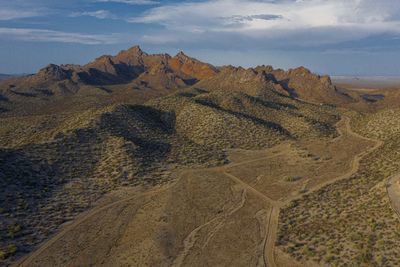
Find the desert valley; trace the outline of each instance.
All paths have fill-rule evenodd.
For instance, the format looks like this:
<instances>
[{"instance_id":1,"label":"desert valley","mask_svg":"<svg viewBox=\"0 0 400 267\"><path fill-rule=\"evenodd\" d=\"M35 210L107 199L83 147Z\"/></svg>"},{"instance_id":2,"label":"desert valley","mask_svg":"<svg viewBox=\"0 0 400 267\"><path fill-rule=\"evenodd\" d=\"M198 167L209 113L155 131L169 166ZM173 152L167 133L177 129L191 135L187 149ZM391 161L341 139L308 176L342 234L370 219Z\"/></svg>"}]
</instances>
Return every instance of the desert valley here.
<instances>
[{"instance_id":1,"label":"desert valley","mask_svg":"<svg viewBox=\"0 0 400 267\"><path fill-rule=\"evenodd\" d=\"M249 68L230 66L217 67L188 56L183 51L174 56L166 54L149 54L135 46L114 56L102 56L85 65L48 65L35 74L18 77L3 77L0 87L0 266L301 266L400 266L400 84L362 83L357 79L333 79L315 74L303 67L284 70L265 65Z\"/></svg>"}]
</instances>

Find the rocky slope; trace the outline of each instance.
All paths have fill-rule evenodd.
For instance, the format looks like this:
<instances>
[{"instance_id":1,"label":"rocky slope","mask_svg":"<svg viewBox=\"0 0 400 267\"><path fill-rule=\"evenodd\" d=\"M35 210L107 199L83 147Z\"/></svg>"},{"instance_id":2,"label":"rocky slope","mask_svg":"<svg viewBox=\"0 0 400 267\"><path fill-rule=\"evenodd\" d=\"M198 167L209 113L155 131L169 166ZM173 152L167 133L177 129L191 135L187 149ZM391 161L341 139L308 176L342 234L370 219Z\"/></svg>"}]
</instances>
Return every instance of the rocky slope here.
<instances>
[{"instance_id":1,"label":"rocky slope","mask_svg":"<svg viewBox=\"0 0 400 267\"><path fill-rule=\"evenodd\" d=\"M256 67L257 72L263 71L275 79L277 83L278 83L294 97L307 101L317 103L335 104L340 105L346 103L352 102L353 100L349 95L334 86L329 76L321 76L313 73L309 70L303 67L296 68L286 71L279 69L274 70L271 66L260 66Z\"/></svg>"}]
</instances>

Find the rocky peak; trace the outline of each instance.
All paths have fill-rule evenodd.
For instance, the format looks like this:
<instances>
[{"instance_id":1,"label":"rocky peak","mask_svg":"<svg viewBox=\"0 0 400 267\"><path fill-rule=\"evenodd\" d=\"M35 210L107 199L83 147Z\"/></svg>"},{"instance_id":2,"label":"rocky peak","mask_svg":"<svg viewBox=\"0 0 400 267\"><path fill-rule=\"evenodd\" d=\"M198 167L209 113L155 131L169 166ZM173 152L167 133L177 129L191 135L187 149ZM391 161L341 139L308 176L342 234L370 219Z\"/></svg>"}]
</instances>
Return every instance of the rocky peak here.
<instances>
[{"instance_id":1,"label":"rocky peak","mask_svg":"<svg viewBox=\"0 0 400 267\"><path fill-rule=\"evenodd\" d=\"M135 46L134 46L125 51L127 53L131 54L142 55L147 54L139 47L141 46L137 45Z\"/></svg>"},{"instance_id":2,"label":"rocky peak","mask_svg":"<svg viewBox=\"0 0 400 267\"><path fill-rule=\"evenodd\" d=\"M259 75L259 71L258 73L255 69L251 68L246 69L240 66L239 67L235 67L230 65L229 66L225 66L221 69L221 73L225 74L226 75L234 75L238 78L242 79L246 79L250 80Z\"/></svg>"},{"instance_id":3,"label":"rocky peak","mask_svg":"<svg viewBox=\"0 0 400 267\"><path fill-rule=\"evenodd\" d=\"M290 69L287 73L289 77L294 78L298 80L300 79L304 79L306 81L313 80L318 81L321 85L328 86L332 86L332 82L329 76L321 76L317 74L313 73L308 69L304 67L299 67L294 69Z\"/></svg>"},{"instance_id":4,"label":"rocky peak","mask_svg":"<svg viewBox=\"0 0 400 267\"><path fill-rule=\"evenodd\" d=\"M122 50L117 56L123 56L130 57L134 56L139 57L147 55L139 46L134 46L126 50Z\"/></svg>"},{"instance_id":5,"label":"rocky peak","mask_svg":"<svg viewBox=\"0 0 400 267\"><path fill-rule=\"evenodd\" d=\"M82 70L82 66L77 64L64 64L60 65L61 68L65 70L69 70L75 72L81 71Z\"/></svg>"},{"instance_id":6,"label":"rocky peak","mask_svg":"<svg viewBox=\"0 0 400 267\"><path fill-rule=\"evenodd\" d=\"M142 65L143 63L143 58L147 56L148 56L148 54L142 51L140 47L139 46L135 46L127 50L124 50L118 53L113 59L114 62L121 62L131 66L138 65Z\"/></svg>"},{"instance_id":7,"label":"rocky peak","mask_svg":"<svg viewBox=\"0 0 400 267\"><path fill-rule=\"evenodd\" d=\"M193 60L193 59L188 56L182 51L179 52L179 53L175 55L175 58L182 60L182 61Z\"/></svg>"},{"instance_id":8,"label":"rocky peak","mask_svg":"<svg viewBox=\"0 0 400 267\"><path fill-rule=\"evenodd\" d=\"M310 70L306 68L303 66L293 69L290 69L288 72L289 75L291 75L304 76L313 75Z\"/></svg>"},{"instance_id":9,"label":"rocky peak","mask_svg":"<svg viewBox=\"0 0 400 267\"><path fill-rule=\"evenodd\" d=\"M53 64L50 64L40 70L36 76L39 78L46 80L63 80L68 78L69 76L69 72L65 69L57 65Z\"/></svg>"},{"instance_id":10,"label":"rocky peak","mask_svg":"<svg viewBox=\"0 0 400 267\"><path fill-rule=\"evenodd\" d=\"M113 57L108 55L104 55L106 56L102 56L96 59L95 62L102 64L112 65L114 64L113 59Z\"/></svg>"},{"instance_id":11,"label":"rocky peak","mask_svg":"<svg viewBox=\"0 0 400 267\"><path fill-rule=\"evenodd\" d=\"M258 66L254 69L259 72L263 72L270 73L274 71L274 68L270 65L262 65Z\"/></svg>"},{"instance_id":12,"label":"rocky peak","mask_svg":"<svg viewBox=\"0 0 400 267\"><path fill-rule=\"evenodd\" d=\"M211 77L219 72L215 67L211 65L190 57L185 54L181 51L176 55L168 60L168 64L170 68L178 74L187 79L191 79L196 78L194 79L200 80L205 79Z\"/></svg>"}]
</instances>

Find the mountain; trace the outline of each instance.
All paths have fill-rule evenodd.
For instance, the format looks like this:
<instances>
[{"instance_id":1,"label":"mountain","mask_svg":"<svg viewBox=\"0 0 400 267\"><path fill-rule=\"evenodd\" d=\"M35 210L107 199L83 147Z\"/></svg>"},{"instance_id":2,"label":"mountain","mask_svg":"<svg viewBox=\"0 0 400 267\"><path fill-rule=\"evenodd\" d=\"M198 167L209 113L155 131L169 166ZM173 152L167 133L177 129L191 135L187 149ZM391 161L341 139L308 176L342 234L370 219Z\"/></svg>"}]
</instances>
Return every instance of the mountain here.
<instances>
[{"instance_id":1,"label":"mountain","mask_svg":"<svg viewBox=\"0 0 400 267\"><path fill-rule=\"evenodd\" d=\"M105 92L117 94L112 89L124 87L126 93L129 89L156 92L160 94L166 94L172 91L195 86L208 88L219 87L227 89L232 88L239 90L244 87L260 88L270 83L284 94L310 102L341 105L352 101L351 97L335 87L328 76L320 76L312 73L307 69L303 67L286 71L279 69L275 70L270 66L260 66L248 69L238 68L229 66L218 68L190 57L181 52L173 57L167 54L148 54L141 50L139 46L135 46L127 50L122 51L114 56L104 55L85 65L57 65L51 64L41 69L37 74L9 79L0 84L0 93L3 98L9 99L11 103L27 102L27 98L33 103L51 100L66 96L88 94L101 95ZM13 109L10 104L5 109ZM242 74L247 77L238 78Z\"/></svg>"}]
</instances>

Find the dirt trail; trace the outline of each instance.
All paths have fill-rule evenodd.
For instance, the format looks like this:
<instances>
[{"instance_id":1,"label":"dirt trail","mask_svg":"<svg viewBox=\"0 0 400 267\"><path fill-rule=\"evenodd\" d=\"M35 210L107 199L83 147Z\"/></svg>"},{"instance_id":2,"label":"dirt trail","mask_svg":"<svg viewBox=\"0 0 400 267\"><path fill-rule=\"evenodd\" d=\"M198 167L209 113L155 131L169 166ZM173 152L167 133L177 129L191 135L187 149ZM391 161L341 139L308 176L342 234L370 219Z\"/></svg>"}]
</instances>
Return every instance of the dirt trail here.
<instances>
[{"instance_id":1,"label":"dirt trail","mask_svg":"<svg viewBox=\"0 0 400 267\"><path fill-rule=\"evenodd\" d=\"M185 259L194 245L197 240L197 236L198 232L202 230L204 228L214 223L227 218L239 210L243 207L246 201L246 190L245 188L242 192L242 196L241 201L237 207L233 207L227 214L223 214L212 219L196 228L185 238L184 243L184 247L180 254L177 256L172 265L177 267L182 266ZM212 237L216 230L212 231L208 237L203 247L204 248L207 244L208 242ZM223 224L223 222L218 224L215 228L218 230Z\"/></svg>"},{"instance_id":2,"label":"dirt trail","mask_svg":"<svg viewBox=\"0 0 400 267\"><path fill-rule=\"evenodd\" d=\"M241 185L247 189L251 192L252 192L259 197L271 204L277 204L277 202L273 200L253 187L250 185L244 182L235 176L229 173L225 172L223 172L224 174L225 175L237 183Z\"/></svg>"},{"instance_id":3,"label":"dirt trail","mask_svg":"<svg viewBox=\"0 0 400 267\"><path fill-rule=\"evenodd\" d=\"M339 125L344 119L345 125L345 131L349 134L361 139L370 141L375 143L374 146L362 152L354 157L352 161L350 170L344 174L334 178L326 182L308 189L307 194L312 193L328 185L336 182L340 180L347 179L349 178L358 171L361 159L378 148L383 145L383 141L369 138L360 135L352 131L350 124L350 118L346 117L342 117L341 121L339 121L337 125ZM266 267L276 267L274 252L275 248L275 243L278 225L279 215L280 208L294 200L302 197L306 194L300 194L291 198L290 198L283 202L274 203L273 208L269 222L268 230L267 234L265 251L266 257ZM341 138L345 133L339 126L338 129L340 136L337 137L337 139ZM400 201L399 203L399 209L400 207ZM399 192L400 194L400 187Z\"/></svg>"},{"instance_id":4,"label":"dirt trail","mask_svg":"<svg viewBox=\"0 0 400 267\"><path fill-rule=\"evenodd\" d=\"M350 120L348 117L344 117L346 129L347 133L361 139L373 142L376 144L372 147L356 155L352 160L350 169L344 174L333 178L328 181L308 189L307 193L302 195L298 195L288 199L288 200L283 203L286 204L292 201L302 197L304 195L312 193L328 185L344 179L348 179L349 178L358 171L360 163L363 158L377 149L385 143L380 140L365 137L358 134L352 131L350 124ZM342 131L339 132L343 135Z\"/></svg>"},{"instance_id":5,"label":"dirt trail","mask_svg":"<svg viewBox=\"0 0 400 267\"><path fill-rule=\"evenodd\" d=\"M278 153L277 153L273 155L268 156L264 156L256 158L251 160L241 161L237 163L232 163L225 165L224 166L215 168L216 169L225 169L223 170L230 168L236 167L242 165L259 161L269 159L283 155L287 152L283 151Z\"/></svg>"},{"instance_id":6,"label":"dirt trail","mask_svg":"<svg viewBox=\"0 0 400 267\"><path fill-rule=\"evenodd\" d=\"M264 251L263 252L265 265L269 267L276 267L274 251L277 232L279 216L280 208L276 206L272 206L271 212L268 225Z\"/></svg>"},{"instance_id":7,"label":"dirt trail","mask_svg":"<svg viewBox=\"0 0 400 267\"><path fill-rule=\"evenodd\" d=\"M220 230L227 220L228 217L235 213L243 207L246 201L246 195L252 193L271 206L270 214L267 220L264 242L263 257L265 266L272 267L276 266L274 255L280 208L292 201L303 196L305 194L300 194L285 201L277 201L272 199L255 188L237 177L227 172L228 168L271 158L280 156L283 153L277 153L268 157L264 156L249 160L218 167L203 169L182 171L175 183L127 198L123 199L102 207L96 208L81 216L71 224L67 226L55 236L44 244L36 251L16 264L18 266L28 266L44 252L54 244L65 236L73 229L98 214L124 202L145 196L154 195L170 189L186 174L190 172L199 172L206 171L217 172L222 174L243 188L241 202L229 209L227 213L221 214L192 230L183 241L183 248L173 262L173 266L179 266L183 265L185 258L196 243L198 234L203 228L216 225L208 235L206 239L206 245L216 232ZM309 188L307 194L314 192L327 185L343 179L347 179L357 172L360 164L361 159L382 145L382 141L372 139L364 137L352 131L349 117L344 117L338 122L339 139L346 133L361 139L370 141L375 143L375 145L355 156L352 161L350 170L344 174L334 178L320 185ZM390 181L390 186L387 187L389 196L397 201L395 205L397 211L400 211L400 186L392 187L394 180L398 179L400 175L394 177ZM345 126L339 126L343 121Z\"/></svg>"}]
</instances>

